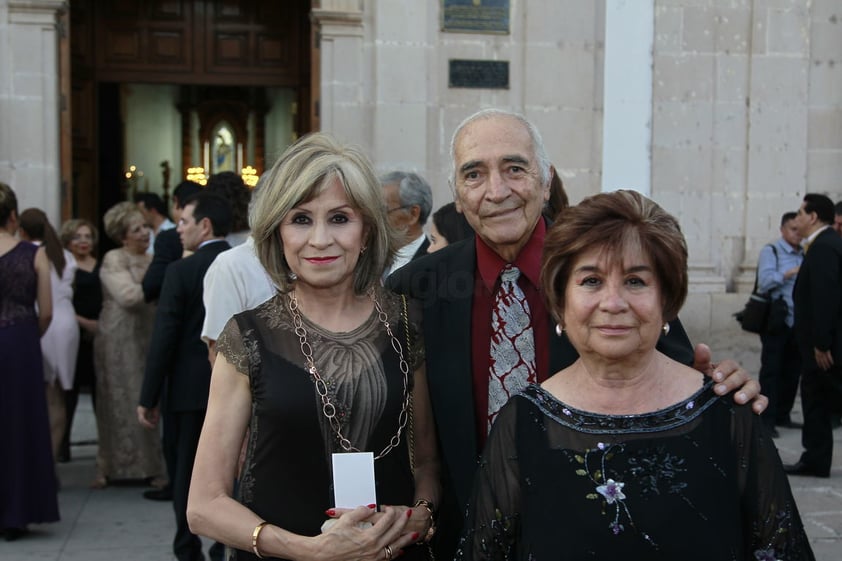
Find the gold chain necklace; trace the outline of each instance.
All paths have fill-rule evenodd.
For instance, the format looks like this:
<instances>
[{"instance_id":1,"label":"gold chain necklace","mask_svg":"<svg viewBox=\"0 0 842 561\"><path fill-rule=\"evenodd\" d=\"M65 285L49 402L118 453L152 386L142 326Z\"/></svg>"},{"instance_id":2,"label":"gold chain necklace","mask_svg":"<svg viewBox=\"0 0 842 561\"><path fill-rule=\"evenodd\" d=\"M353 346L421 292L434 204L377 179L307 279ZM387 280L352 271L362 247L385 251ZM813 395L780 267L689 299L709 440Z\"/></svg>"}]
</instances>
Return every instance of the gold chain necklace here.
<instances>
[{"instance_id":1,"label":"gold chain necklace","mask_svg":"<svg viewBox=\"0 0 842 561\"><path fill-rule=\"evenodd\" d=\"M347 452L361 452L341 433L341 424L337 417L336 406L331 402L326 384L318 372L312 354L312 348L307 339L307 332L298 309L298 302L293 289L288 296L288 305L293 320L294 332L299 338L301 351L305 358L308 371L313 378L316 390L321 399L323 407L323 414L327 418L339 441L340 446ZM384 326L389 337L393 348L399 357L399 366L403 376L403 390L404 398L400 413L397 431L388 444L374 459L376 460L384 457L394 448L400 444L401 435L407 423L409 402L410 396L408 389L409 366L404 357L402 346L398 339L394 336L387 316L376 297L373 288L368 293L373 302L378 315L378 319Z\"/></svg>"}]
</instances>

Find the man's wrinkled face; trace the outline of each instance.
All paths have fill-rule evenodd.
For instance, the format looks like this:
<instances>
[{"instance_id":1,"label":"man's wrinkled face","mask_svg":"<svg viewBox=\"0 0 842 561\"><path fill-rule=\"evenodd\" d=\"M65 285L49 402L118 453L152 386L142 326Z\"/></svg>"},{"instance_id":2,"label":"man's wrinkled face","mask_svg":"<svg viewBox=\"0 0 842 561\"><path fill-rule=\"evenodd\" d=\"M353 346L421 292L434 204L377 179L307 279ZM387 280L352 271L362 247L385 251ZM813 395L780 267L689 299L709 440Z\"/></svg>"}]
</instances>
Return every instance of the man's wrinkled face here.
<instances>
[{"instance_id":1,"label":"man's wrinkled face","mask_svg":"<svg viewBox=\"0 0 842 561\"><path fill-rule=\"evenodd\" d=\"M490 248L508 261L512 261L527 242L536 225L549 194L548 185L542 185L538 163L531 137L522 123L514 117L503 115L494 115L472 121L461 130L454 145L455 185L457 204L474 230Z\"/></svg>"}]
</instances>

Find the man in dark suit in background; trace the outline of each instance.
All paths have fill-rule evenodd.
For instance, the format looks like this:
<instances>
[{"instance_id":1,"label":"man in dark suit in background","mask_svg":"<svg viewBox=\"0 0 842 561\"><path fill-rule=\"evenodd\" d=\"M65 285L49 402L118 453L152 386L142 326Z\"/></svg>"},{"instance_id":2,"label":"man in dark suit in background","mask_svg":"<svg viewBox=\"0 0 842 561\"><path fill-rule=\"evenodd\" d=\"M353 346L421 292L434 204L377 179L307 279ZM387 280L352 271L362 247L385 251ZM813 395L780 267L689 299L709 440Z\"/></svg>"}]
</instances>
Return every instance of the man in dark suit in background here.
<instances>
[{"instance_id":1,"label":"man in dark suit in background","mask_svg":"<svg viewBox=\"0 0 842 561\"><path fill-rule=\"evenodd\" d=\"M461 524L463 508L470 497L477 461L485 441L491 416L489 402L492 326L492 309L502 270L515 265L521 273L517 282L532 313L527 320L533 332L535 379L538 383L575 361L578 355L564 336L557 336L541 293L539 279L541 256L547 224L541 213L550 193L551 167L537 129L522 116L492 108L472 115L457 128L451 144L452 180L457 203L477 235L407 264L387 279L387 287L421 300L424 312L424 333L429 390L442 453L443 479L440 532L436 546L438 558L452 558ZM694 351L680 323L676 319L657 347L675 359L687 364L694 363ZM748 374L730 360L720 364L714 378L729 381L716 387L719 395L748 381ZM710 374L710 351L702 346L696 350L695 367ZM758 393L758 385L750 381L735 397L742 403ZM766 399L760 398L755 409L763 410Z\"/></svg>"},{"instance_id":2,"label":"man in dark suit in background","mask_svg":"<svg viewBox=\"0 0 842 561\"><path fill-rule=\"evenodd\" d=\"M824 388L830 370L842 367L842 277L842 239L834 230L834 204L828 197L818 194L806 194L795 218L799 233L804 240L805 255L793 289L794 313L794 329L802 359L801 393L804 420L802 432L802 444L805 449L797 463L784 466L786 473L820 477L829 477L833 450L833 437L827 392Z\"/></svg>"},{"instance_id":3,"label":"man in dark suit in background","mask_svg":"<svg viewBox=\"0 0 842 561\"><path fill-rule=\"evenodd\" d=\"M158 232L154 239L154 252L152 260L142 280L142 287L145 301L150 302L158 300L164 281L165 274L169 264L181 258L184 252L177 228L172 228ZM200 192L202 188L199 184L192 181L184 180L175 187L172 195L173 205L172 215L177 224L180 220L183 209L182 202ZM172 443L174 436L165 431L173 424L163 422L162 446L169 479L173 479L173 466L175 451ZM143 497L147 499L162 501L172 500L172 485L168 483L165 487L158 489L151 489L144 491Z\"/></svg>"},{"instance_id":4,"label":"man in dark suit in background","mask_svg":"<svg viewBox=\"0 0 842 561\"><path fill-rule=\"evenodd\" d=\"M423 229L432 211L433 204L431 187L422 177L414 173L395 171L384 175L380 179L386 203L389 223L405 238L395 257L394 261L384 275L384 278L411 261L427 254L429 243Z\"/></svg>"},{"instance_id":5,"label":"man in dark suit in background","mask_svg":"<svg viewBox=\"0 0 842 561\"><path fill-rule=\"evenodd\" d=\"M139 422L151 430L157 426L161 396L166 391L166 399L163 404L166 409L165 423L172 423L173 427L165 432L174 436L175 458L171 482L177 526L173 549L178 561L196 561L204 559L199 538L189 531L186 516L187 500L194 459L207 406L211 371L205 344L201 339L201 330L204 318L203 281L205 273L215 258L231 246L224 240L230 228L232 212L226 200L212 193L200 193L186 200L178 228L182 245L195 253L171 264L167 270L158 305L155 322L137 414Z\"/></svg>"},{"instance_id":6,"label":"man in dark suit in background","mask_svg":"<svg viewBox=\"0 0 842 561\"><path fill-rule=\"evenodd\" d=\"M143 278L142 285L145 301L150 302L158 299L164 280L164 276L168 265L182 257L183 249L177 228L160 231L154 239L154 253L152 261ZM172 214L177 226L183 211L183 202L201 191L201 185L192 181L184 180L175 187L172 195L173 203Z\"/></svg>"}]
</instances>

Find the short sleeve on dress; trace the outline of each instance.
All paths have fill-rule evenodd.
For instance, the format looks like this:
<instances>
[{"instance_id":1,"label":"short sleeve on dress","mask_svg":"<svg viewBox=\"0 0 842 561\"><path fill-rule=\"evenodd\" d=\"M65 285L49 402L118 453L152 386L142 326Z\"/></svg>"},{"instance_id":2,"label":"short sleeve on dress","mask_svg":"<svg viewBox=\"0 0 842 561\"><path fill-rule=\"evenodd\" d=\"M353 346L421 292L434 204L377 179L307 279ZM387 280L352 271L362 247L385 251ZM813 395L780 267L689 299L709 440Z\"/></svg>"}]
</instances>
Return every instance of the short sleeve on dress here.
<instances>
[{"instance_id":1,"label":"short sleeve on dress","mask_svg":"<svg viewBox=\"0 0 842 561\"><path fill-rule=\"evenodd\" d=\"M422 310L420 302L414 299L407 299L409 336L410 344L409 354L410 358L410 370L414 372L418 368L425 363L425 349L423 335L423 331L421 327L422 317Z\"/></svg>"},{"instance_id":2,"label":"short sleeve on dress","mask_svg":"<svg viewBox=\"0 0 842 561\"><path fill-rule=\"evenodd\" d=\"M217 352L223 355L229 363L233 365L238 372L245 375L249 375L251 367L259 366L260 359L258 353L249 351L255 349L257 344L252 335L252 330L241 331L237 316L229 319L219 336L216 345Z\"/></svg>"}]
</instances>

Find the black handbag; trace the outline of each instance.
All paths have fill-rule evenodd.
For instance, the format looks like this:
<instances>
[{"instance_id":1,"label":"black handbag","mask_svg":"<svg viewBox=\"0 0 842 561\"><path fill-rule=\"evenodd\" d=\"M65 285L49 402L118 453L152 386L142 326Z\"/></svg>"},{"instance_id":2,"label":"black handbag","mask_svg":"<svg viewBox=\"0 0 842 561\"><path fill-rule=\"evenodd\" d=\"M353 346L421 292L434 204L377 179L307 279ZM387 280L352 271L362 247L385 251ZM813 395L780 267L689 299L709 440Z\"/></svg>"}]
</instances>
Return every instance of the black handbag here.
<instances>
[{"instance_id":1,"label":"black handbag","mask_svg":"<svg viewBox=\"0 0 842 561\"><path fill-rule=\"evenodd\" d=\"M769 293L758 293L758 279L756 275L753 291L742 310L734 314L735 317L745 331L758 334L777 334L783 332L786 326L786 318L788 314L788 305L782 296L773 299ZM776 248L772 244L768 244L775 256L777 265L778 256Z\"/></svg>"}]
</instances>

